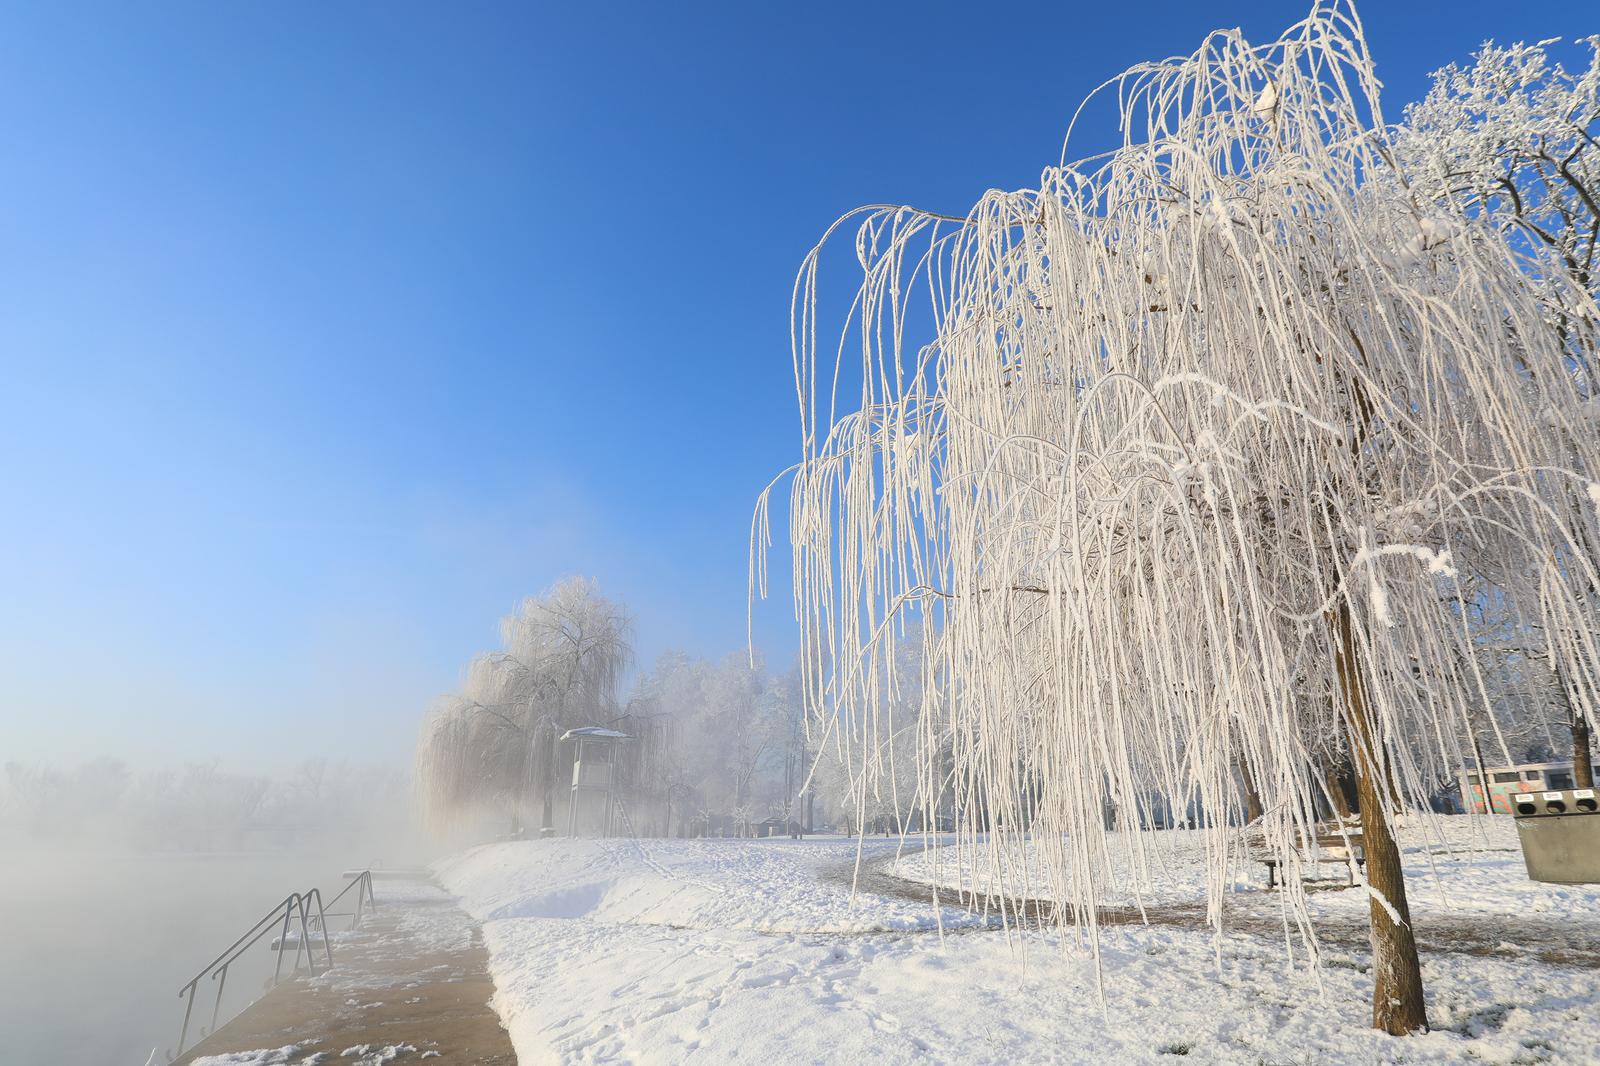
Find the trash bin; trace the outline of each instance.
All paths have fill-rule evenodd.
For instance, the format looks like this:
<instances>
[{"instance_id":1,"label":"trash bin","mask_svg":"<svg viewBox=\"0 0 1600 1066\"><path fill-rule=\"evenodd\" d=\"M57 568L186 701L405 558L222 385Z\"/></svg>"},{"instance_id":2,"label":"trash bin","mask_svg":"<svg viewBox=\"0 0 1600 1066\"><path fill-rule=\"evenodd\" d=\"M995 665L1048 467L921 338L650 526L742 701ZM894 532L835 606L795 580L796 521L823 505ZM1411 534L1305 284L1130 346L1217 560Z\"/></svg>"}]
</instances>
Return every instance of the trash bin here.
<instances>
[{"instance_id":1,"label":"trash bin","mask_svg":"<svg viewBox=\"0 0 1600 1066\"><path fill-rule=\"evenodd\" d=\"M1512 794L1515 819L1528 874L1531 880L1556 883L1600 883L1600 809L1594 788Z\"/></svg>"}]
</instances>

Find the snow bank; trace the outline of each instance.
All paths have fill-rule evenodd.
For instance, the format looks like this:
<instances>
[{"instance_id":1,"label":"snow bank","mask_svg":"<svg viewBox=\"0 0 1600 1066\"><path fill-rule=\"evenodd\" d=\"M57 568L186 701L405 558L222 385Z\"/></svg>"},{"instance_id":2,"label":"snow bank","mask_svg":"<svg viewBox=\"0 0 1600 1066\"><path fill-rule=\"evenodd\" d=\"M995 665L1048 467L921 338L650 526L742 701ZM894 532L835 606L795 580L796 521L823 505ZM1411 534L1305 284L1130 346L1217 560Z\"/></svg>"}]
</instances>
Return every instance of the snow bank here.
<instances>
[{"instance_id":1,"label":"snow bank","mask_svg":"<svg viewBox=\"0 0 1600 1066\"><path fill-rule=\"evenodd\" d=\"M442 883L461 898L462 907L482 922L513 918L589 919L604 923L757 930L764 932L855 933L931 929L938 919L928 903L863 894L852 897L850 882L857 854L854 842L812 840L545 840L483 846L440 864L435 870ZM892 856L901 848L897 840L870 840L862 846L865 856ZM945 908L943 920L956 926L975 923L963 909Z\"/></svg>"},{"instance_id":2,"label":"snow bank","mask_svg":"<svg viewBox=\"0 0 1600 1066\"><path fill-rule=\"evenodd\" d=\"M1371 980L1363 953L1329 948L1320 975L1286 966L1281 941L1238 933L1216 940L1205 930L1170 927L1104 928L1098 956L1067 933L1006 934L952 909L944 912L948 934L940 937L930 903L849 889L856 846L840 841L550 841L483 846L439 865L438 876L483 925L497 991L494 1002L524 1066L551 1063L944 1063L1244 1063L1587 1063L1600 1061L1600 997L1594 971L1541 964L1531 957L1487 958L1441 953L1424 955L1433 1033L1403 1040L1369 1029ZM1491 851L1474 858L1438 859L1455 901L1474 907L1570 906L1593 922L1597 897L1591 889L1533 885L1515 876L1516 853ZM1317 906L1365 908L1359 892L1329 891L1314 896ZM874 866L895 863L895 842L868 841L863 854ZM1182 880L1184 841L1168 841L1173 876ZM1413 841L1407 859L1420 868L1430 855ZM1475 878L1478 890L1454 883Z\"/></svg>"}]
</instances>

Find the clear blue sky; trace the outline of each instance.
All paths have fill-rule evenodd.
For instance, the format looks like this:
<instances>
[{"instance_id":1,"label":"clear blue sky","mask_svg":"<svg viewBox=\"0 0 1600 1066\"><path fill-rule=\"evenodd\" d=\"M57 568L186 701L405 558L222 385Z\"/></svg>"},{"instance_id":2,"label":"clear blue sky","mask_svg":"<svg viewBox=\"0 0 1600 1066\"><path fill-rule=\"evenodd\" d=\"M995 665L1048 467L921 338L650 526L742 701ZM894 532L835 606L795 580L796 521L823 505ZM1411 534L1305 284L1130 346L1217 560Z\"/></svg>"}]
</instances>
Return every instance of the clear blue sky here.
<instances>
[{"instance_id":1,"label":"clear blue sky","mask_svg":"<svg viewBox=\"0 0 1600 1066\"><path fill-rule=\"evenodd\" d=\"M1304 14L1307 3L920 4L40 3L0 6L0 760L57 760L107 752L148 764L210 755L253 768L321 746L332 755L404 759L429 697L450 687L514 601L570 572L590 574L635 611L642 660L670 647L717 656L743 645L749 511L758 488L798 452L787 329L791 283L800 258L834 217L861 203L896 200L961 214L986 187L1034 184L1084 92L1135 61L1190 51L1209 28L1238 25L1262 41ZM1586 4L1379 3L1363 9L1393 118L1437 67L1482 42L1600 31ZM757 616L757 640L781 663L795 643L785 589Z\"/></svg>"}]
</instances>

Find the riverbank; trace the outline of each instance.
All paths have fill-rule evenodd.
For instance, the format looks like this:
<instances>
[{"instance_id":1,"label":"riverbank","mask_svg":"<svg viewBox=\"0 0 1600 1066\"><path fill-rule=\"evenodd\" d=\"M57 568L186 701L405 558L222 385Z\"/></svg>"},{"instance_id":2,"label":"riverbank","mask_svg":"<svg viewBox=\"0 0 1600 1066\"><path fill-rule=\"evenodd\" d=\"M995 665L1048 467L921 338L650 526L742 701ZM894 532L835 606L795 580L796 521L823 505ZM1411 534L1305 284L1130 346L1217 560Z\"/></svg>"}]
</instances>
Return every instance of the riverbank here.
<instances>
[{"instance_id":1,"label":"riverbank","mask_svg":"<svg viewBox=\"0 0 1600 1066\"><path fill-rule=\"evenodd\" d=\"M381 880L375 884L377 910L353 933L333 934L334 969L322 975L282 983L175 1062L174 1066L306 1066L333 1061L363 1066L426 1060L432 1066L514 1066L516 1060L506 1033L489 1004L494 993L484 943L477 924L441 888L423 881Z\"/></svg>"},{"instance_id":2,"label":"riverbank","mask_svg":"<svg viewBox=\"0 0 1600 1066\"><path fill-rule=\"evenodd\" d=\"M1366 907L1361 890L1328 886L1316 903L1332 924L1319 970L1286 962L1281 917L1274 929L1232 929L1220 936L1187 922L1103 927L1096 947L1066 931L1000 929L993 920L948 906L936 912L922 889L893 874L897 841L862 841L866 875L851 895L857 842L832 840L544 840L482 846L438 865L440 881L482 925L499 1011L524 1066L578 1062L631 1064L782 1062L1010 1064L1016 1062L1220 1063L1455 1064L1465 1061L1568 1064L1600 1062L1600 997L1590 969L1547 958L1542 944L1500 945L1501 935L1541 937L1548 924L1508 920L1535 904L1593 944L1592 892L1519 882L1504 850L1446 858L1419 846L1405 856L1418 890L1412 912L1431 947L1423 961L1433 1033L1394 1039L1370 1028L1371 964L1363 939L1344 936L1344 913ZM1478 920L1497 940L1490 955L1443 937L1445 921ZM1235 899L1250 912L1278 909L1277 895L1242 882ZM1423 887L1429 868L1436 868L1442 892Z\"/></svg>"},{"instance_id":3,"label":"riverbank","mask_svg":"<svg viewBox=\"0 0 1600 1066\"><path fill-rule=\"evenodd\" d=\"M355 849L312 841L306 847L277 851L237 852L137 852L110 848L80 849L6 848L0 861L0 910L14 918L5 929L5 948L0 953L0 1062L30 1066L141 1066L153 1053L158 1064L177 1040L184 1007L176 993L198 970L291 890L332 883ZM273 964L248 958L230 974L221 1014L228 1018L248 1003Z\"/></svg>"}]
</instances>

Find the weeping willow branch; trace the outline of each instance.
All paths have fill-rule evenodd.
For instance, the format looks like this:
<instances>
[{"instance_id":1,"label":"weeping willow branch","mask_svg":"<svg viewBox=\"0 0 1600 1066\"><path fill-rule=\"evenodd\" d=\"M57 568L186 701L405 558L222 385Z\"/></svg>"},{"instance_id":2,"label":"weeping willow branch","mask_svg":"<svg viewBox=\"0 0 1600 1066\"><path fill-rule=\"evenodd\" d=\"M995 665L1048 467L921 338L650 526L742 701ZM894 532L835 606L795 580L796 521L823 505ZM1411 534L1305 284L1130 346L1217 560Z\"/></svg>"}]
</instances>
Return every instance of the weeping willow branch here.
<instances>
[{"instance_id":1,"label":"weeping willow branch","mask_svg":"<svg viewBox=\"0 0 1600 1066\"><path fill-rule=\"evenodd\" d=\"M1420 207L1390 149L1370 57L1353 8L1325 3L1274 43L1256 47L1236 32L1216 32L1190 57L1135 67L1115 83L1124 143L1108 156L1046 168L1038 189L987 193L956 226L901 207L852 214L861 283L836 348L818 344L819 243L800 271L793 320L803 453L792 474L789 533L807 693L816 727L859 751L860 790L886 772L871 742L903 672L914 671L923 694L922 804L954 806L958 854L984 866L1009 898L1046 891L1064 920L1092 930L1123 851L1135 870L1147 869L1147 835L1108 830L1108 804L1127 828L1157 823L1170 810L1205 832L1211 921L1218 923L1245 802L1240 773L1259 796L1263 839L1282 854L1313 835L1326 768L1353 755L1388 784L1363 791L1374 823L1391 821L1466 757L1467 709L1489 705L1463 583L1495 588L1535 623L1562 627L1550 650L1570 677L1600 677L1596 633L1569 625L1595 578L1597 439L1562 431L1583 422L1565 348L1502 232L1448 201ZM925 615L916 663L896 662L889 636L908 613ZM1315 951L1296 863L1288 863L1287 912ZM766 497L761 499L751 548L766 543Z\"/></svg>"}]
</instances>

